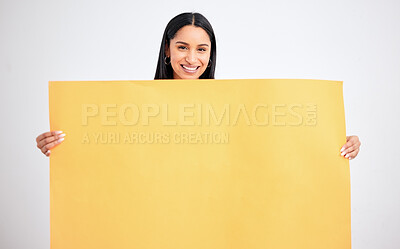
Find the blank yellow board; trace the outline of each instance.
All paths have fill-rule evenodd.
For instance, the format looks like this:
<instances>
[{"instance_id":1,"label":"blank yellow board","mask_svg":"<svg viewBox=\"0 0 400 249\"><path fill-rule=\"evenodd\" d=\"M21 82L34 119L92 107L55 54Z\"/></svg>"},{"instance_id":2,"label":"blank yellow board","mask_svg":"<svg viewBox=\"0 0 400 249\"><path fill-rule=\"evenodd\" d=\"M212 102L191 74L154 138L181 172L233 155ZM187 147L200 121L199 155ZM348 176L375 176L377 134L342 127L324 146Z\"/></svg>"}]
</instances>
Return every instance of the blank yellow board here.
<instances>
[{"instance_id":1,"label":"blank yellow board","mask_svg":"<svg viewBox=\"0 0 400 249\"><path fill-rule=\"evenodd\" d=\"M350 177L348 160L340 156L340 148L346 141L342 85L339 81L281 79L242 79L238 80L181 80L49 82L50 112L50 130L63 130L66 134L65 140L53 149L50 159L50 243L52 249L278 249L347 249L351 247L350 211Z\"/></svg>"}]
</instances>

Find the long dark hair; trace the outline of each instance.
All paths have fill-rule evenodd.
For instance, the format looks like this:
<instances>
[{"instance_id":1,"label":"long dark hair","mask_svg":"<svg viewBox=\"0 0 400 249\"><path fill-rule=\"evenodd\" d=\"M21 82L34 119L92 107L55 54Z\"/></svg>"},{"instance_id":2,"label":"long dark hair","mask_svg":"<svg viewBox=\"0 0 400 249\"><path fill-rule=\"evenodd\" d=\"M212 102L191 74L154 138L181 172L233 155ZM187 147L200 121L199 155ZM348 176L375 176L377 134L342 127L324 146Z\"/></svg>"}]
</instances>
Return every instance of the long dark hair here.
<instances>
[{"instance_id":1,"label":"long dark hair","mask_svg":"<svg viewBox=\"0 0 400 249\"><path fill-rule=\"evenodd\" d=\"M154 79L173 79L173 70L171 64L166 65L164 61L165 55L166 57L165 51L166 43L169 48L170 46L170 40L174 38L178 30L187 25L193 25L201 28L206 31L210 39L211 43L211 50L210 54L211 66L207 68L203 74L198 78L203 79L214 79L215 70L216 62L216 42L214 32L210 23L204 16L199 13L191 12L185 12L187 13L182 13L176 16L170 20L165 29L161 43L157 67Z\"/></svg>"}]
</instances>

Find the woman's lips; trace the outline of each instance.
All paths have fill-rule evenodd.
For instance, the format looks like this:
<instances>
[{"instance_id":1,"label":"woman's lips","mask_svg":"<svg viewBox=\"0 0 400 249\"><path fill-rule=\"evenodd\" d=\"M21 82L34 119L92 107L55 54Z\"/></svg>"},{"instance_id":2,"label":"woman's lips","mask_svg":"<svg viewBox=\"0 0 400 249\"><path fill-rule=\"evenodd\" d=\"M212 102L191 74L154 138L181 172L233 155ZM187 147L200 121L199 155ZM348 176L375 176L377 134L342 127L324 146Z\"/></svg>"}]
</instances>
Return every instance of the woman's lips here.
<instances>
[{"instance_id":1,"label":"woman's lips","mask_svg":"<svg viewBox=\"0 0 400 249\"><path fill-rule=\"evenodd\" d=\"M194 74L192 73L196 73L200 66L194 67L185 66L181 64L181 66L184 72L185 71L187 73Z\"/></svg>"}]
</instances>

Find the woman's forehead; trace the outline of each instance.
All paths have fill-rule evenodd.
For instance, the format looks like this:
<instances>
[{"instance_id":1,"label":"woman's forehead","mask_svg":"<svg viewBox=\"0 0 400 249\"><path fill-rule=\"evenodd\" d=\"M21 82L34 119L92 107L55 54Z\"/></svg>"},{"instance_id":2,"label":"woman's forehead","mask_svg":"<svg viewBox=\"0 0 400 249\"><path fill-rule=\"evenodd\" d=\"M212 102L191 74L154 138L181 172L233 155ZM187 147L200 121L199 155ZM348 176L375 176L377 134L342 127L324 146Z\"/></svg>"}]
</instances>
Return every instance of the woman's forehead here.
<instances>
[{"instance_id":1,"label":"woman's forehead","mask_svg":"<svg viewBox=\"0 0 400 249\"><path fill-rule=\"evenodd\" d=\"M210 39L206 31L202 28L191 25L187 25L178 30L175 36L171 41L175 42L180 41L191 44L199 45L197 44L206 44L211 45Z\"/></svg>"}]
</instances>

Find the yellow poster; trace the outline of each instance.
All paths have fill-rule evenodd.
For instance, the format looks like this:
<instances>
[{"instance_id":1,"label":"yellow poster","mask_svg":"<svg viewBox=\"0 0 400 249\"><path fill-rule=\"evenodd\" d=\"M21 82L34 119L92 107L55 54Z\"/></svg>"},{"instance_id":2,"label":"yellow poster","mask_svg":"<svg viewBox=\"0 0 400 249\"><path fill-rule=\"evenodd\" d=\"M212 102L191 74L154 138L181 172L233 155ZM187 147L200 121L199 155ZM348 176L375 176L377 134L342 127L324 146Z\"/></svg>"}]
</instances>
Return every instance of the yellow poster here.
<instances>
[{"instance_id":1,"label":"yellow poster","mask_svg":"<svg viewBox=\"0 0 400 249\"><path fill-rule=\"evenodd\" d=\"M66 133L65 141L53 149L50 160L50 236L52 249L337 249L349 249L351 245L350 220L350 177L348 160L340 156L340 149L346 140L342 85L341 81L268 79L236 80L178 80L49 82L51 130L60 130Z\"/></svg>"}]
</instances>

